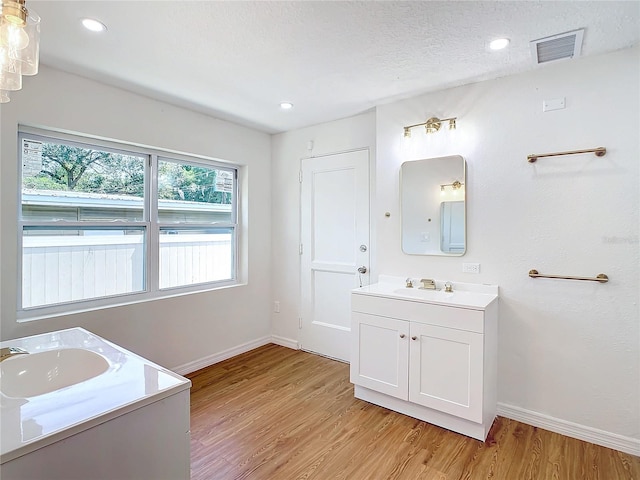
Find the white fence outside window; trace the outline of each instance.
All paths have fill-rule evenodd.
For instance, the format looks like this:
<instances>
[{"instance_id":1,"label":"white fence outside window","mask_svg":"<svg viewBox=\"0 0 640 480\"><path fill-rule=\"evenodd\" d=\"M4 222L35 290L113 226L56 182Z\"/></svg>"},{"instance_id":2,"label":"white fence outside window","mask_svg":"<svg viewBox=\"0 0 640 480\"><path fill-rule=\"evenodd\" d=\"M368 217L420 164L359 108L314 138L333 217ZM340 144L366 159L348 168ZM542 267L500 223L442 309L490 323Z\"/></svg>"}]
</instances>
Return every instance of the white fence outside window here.
<instances>
[{"instance_id":1,"label":"white fence outside window","mask_svg":"<svg viewBox=\"0 0 640 480\"><path fill-rule=\"evenodd\" d=\"M22 292L23 308L29 308L144 291L145 271L144 235L134 235L40 236L23 236L23 271ZM187 235L160 235L160 247L159 264L161 284L159 288L164 288L208 282L232 278L232 234L215 234L213 241L210 235L191 234Z\"/></svg>"}]
</instances>

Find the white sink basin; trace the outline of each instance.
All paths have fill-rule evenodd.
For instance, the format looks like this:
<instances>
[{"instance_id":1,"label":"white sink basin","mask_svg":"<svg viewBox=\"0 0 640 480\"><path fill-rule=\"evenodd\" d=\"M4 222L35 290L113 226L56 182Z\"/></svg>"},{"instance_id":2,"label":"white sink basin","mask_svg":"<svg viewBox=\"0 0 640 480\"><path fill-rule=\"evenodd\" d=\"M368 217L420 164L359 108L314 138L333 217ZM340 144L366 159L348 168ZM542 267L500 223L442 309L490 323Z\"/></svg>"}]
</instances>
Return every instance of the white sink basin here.
<instances>
[{"instance_id":1,"label":"white sink basin","mask_svg":"<svg viewBox=\"0 0 640 480\"><path fill-rule=\"evenodd\" d=\"M393 296L397 298L402 298L415 300L430 303L454 306L465 306L469 307L485 305L492 300L496 296L467 291L457 291L447 292L441 289L439 290L415 288L398 288L389 292L389 296Z\"/></svg>"},{"instance_id":2,"label":"white sink basin","mask_svg":"<svg viewBox=\"0 0 640 480\"><path fill-rule=\"evenodd\" d=\"M361 295L369 295L408 301L419 302L472 309L483 310L491 303L498 298L498 286L494 285L474 284L459 282L453 282L453 292L447 292L442 289L435 290L431 289L413 288L406 288L404 277L396 277L380 275L380 282L355 289L351 292ZM444 285L445 281L435 280L437 284Z\"/></svg>"},{"instance_id":3,"label":"white sink basin","mask_svg":"<svg viewBox=\"0 0 640 480\"><path fill-rule=\"evenodd\" d=\"M30 354L17 355L4 360L0 365L0 390L5 396L22 398L37 396L77 384L95 377L105 372L108 368L109 364L106 359L97 353L87 350L76 348L67 348Z\"/></svg>"},{"instance_id":4,"label":"white sink basin","mask_svg":"<svg viewBox=\"0 0 640 480\"><path fill-rule=\"evenodd\" d=\"M394 290L393 293L397 295L415 297L427 299L437 299L451 297L455 294L452 292L445 292L441 290L426 289L414 288L408 288L407 287Z\"/></svg>"}]
</instances>

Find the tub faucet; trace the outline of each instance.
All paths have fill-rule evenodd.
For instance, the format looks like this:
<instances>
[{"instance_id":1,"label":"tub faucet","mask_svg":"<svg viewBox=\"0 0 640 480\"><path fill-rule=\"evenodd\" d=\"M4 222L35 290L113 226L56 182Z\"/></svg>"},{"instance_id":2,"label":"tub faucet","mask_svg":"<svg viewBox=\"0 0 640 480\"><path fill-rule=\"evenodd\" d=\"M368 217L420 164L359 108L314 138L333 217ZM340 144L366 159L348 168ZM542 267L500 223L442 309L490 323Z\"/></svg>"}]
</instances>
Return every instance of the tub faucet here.
<instances>
[{"instance_id":1,"label":"tub faucet","mask_svg":"<svg viewBox=\"0 0 640 480\"><path fill-rule=\"evenodd\" d=\"M413 288L413 282L411 278L407 278L406 281L406 288Z\"/></svg>"},{"instance_id":2,"label":"tub faucet","mask_svg":"<svg viewBox=\"0 0 640 480\"><path fill-rule=\"evenodd\" d=\"M28 354L29 352L21 348L17 347L6 347L8 348L4 348L0 349L0 362L6 360L6 359L16 355Z\"/></svg>"}]
</instances>

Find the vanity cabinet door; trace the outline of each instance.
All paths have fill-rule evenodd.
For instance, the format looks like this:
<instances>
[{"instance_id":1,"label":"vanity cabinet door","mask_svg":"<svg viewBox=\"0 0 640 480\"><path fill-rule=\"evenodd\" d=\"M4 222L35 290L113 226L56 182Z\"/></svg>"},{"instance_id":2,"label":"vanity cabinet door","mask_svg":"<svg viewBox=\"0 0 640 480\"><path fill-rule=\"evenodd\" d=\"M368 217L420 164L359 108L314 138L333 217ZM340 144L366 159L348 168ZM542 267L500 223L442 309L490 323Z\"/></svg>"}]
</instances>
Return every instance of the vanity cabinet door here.
<instances>
[{"instance_id":1,"label":"vanity cabinet door","mask_svg":"<svg viewBox=\"0 0 640 480\"><path fill-rule=\"evenodd\" d=\"M350 379L352 383L404 400L408 400L408 368L409 346L409 322L401 320L356 312L352 312L352 356L350 366Z\"/></svg>"},{"instance_id":2,"label":"vanity cabinet door","mask_svg":"<svg viewBox=\"0 0 640 480\"><path fill-rule=\"evenodd\" d=\"M483 421L482 413L483 383L483 334L411 322L410 339L409 401L479 423Z\"/></svg>"}]
</instances>

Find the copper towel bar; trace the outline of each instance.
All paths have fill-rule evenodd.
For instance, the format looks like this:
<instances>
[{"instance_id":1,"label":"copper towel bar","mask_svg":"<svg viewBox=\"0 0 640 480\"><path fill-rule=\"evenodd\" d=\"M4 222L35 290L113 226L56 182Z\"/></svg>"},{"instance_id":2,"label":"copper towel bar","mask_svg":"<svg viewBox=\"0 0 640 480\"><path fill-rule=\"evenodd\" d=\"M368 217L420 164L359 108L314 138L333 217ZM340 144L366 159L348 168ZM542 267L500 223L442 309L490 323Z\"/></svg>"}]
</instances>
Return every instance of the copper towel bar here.
<instances>
[{"instance_id":1,"label":"copper towel bar","mask_svg":"<svg viewBox=\"0 0 640 480\"><path fill-rule=\"evenodd\" d=\"M537 161L538 158L568 155L588 153L593 153L600 158L606 154L606 147L596 147L598 148L580 150L561 152L541 154L532 154L527 156L528 163L533 163Z\"/></svg>"},{"instance_id":2,"label":"copper towel bar","mask_svg":"<svg viewBox=\"0 0 640 480\"><path fill-rule=\"evenodd\" d=\"M595 277L584 277L572 276L550 275L540 274L537 270L533 269L529 271L529 276L533 278L541 278L564 279L572 280L591 281L595 281L601 283L607 283L609 279L606 274L599 274Z\"/></svg>"}]
</instances>

